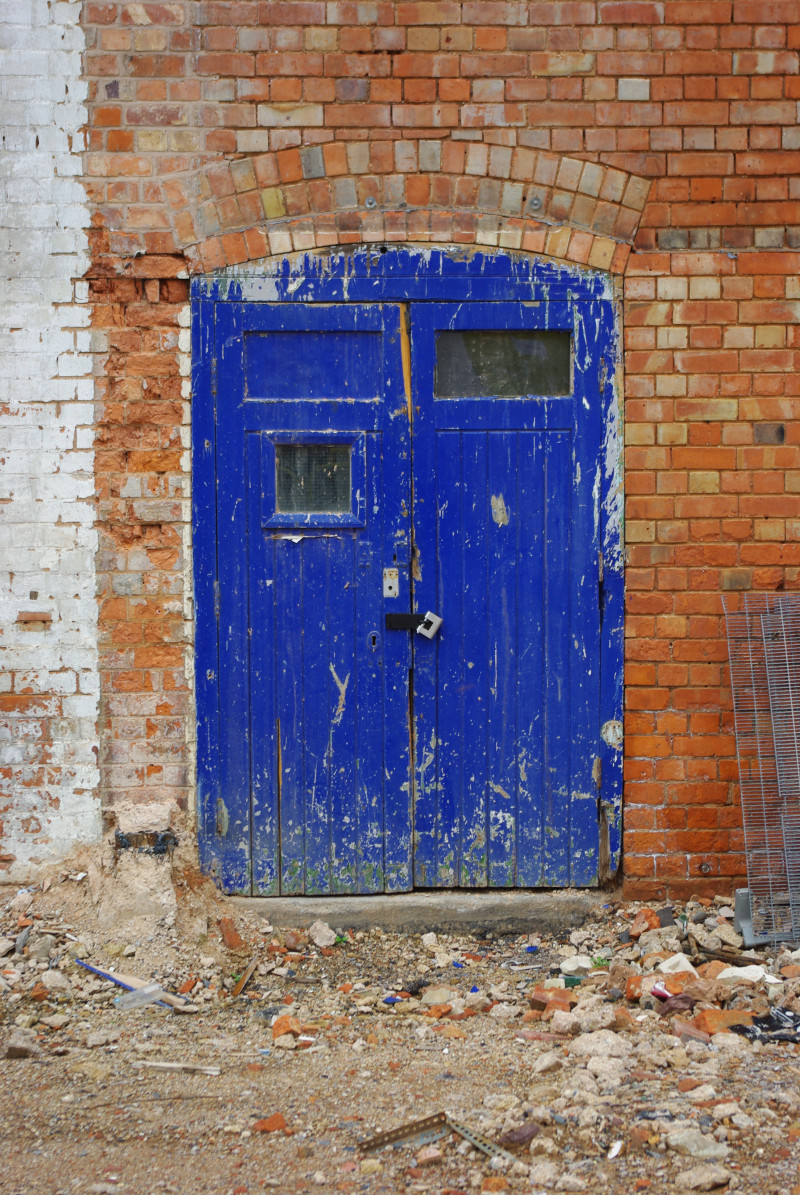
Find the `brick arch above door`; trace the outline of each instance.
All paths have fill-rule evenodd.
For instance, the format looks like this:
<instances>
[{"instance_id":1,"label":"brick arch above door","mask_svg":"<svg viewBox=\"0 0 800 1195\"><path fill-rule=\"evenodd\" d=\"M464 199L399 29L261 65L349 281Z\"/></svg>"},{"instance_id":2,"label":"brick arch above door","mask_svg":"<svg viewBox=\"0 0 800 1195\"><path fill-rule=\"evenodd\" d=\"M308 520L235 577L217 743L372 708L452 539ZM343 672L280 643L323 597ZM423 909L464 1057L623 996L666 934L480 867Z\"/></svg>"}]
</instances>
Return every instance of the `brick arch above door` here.
<instances>
[{"instance_id":1,"label":"brick arch above door","mask_svg":"<svg viewBox=\"0 0 800 1195\"><path fill-rule=\"evenodd\" d=\"M475 245L528 252L622 274L631 250L649 191L651 181L606 165L524 148L474 142L420 140L370 146L363 142L334 142L215 162L189 176L164 182L176 248L184 253L193 272L206 272L273 255L360 243L415 241Z\"/></svg>"}]
</instances>

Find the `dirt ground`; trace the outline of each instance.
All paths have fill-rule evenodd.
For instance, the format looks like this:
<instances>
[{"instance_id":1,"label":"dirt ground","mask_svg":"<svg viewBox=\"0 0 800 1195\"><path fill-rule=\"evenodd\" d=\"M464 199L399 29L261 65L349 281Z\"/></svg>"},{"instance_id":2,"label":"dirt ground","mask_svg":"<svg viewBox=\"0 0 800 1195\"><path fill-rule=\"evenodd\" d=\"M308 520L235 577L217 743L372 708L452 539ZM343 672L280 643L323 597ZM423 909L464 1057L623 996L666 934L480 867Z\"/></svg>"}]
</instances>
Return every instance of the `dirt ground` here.
<instances>
[{"instance_id":1,"label":"dirt ground","mask_svg":"<svg viewBox=\"0 0 800 1195\"><path fill-rule=\"evenodd\" d=\"M5 1195L105 1192L318 1192L628 1191L735 1190L762 1195L800 1195L800 1045L718 1032L725 1018L746 1023L776 1007L800 1013L800 951L785 942L742 959L726 899L650 910L602 897L589 920L558 940L529 933L516 937L415 935L349 931L346 925L287 931L233 908L191 870L176 873L175 901L160 911L115 918L111 881L83 871L55 873L46 889L0 889L0 1191ZM491 1157L449 1128L433 1142L403 1141L369 1153L361 1144L375 1134L442 1112L503 1150ZM154 1004L126 1011L114 1003L124 990L79 963L159 982L164 992L181 992L193 1013ZM721 978L727 952L741 966L761 966L761 976ZM241 994L232 993L252 961L256 965Z\"/></svg>"}]
</instances>

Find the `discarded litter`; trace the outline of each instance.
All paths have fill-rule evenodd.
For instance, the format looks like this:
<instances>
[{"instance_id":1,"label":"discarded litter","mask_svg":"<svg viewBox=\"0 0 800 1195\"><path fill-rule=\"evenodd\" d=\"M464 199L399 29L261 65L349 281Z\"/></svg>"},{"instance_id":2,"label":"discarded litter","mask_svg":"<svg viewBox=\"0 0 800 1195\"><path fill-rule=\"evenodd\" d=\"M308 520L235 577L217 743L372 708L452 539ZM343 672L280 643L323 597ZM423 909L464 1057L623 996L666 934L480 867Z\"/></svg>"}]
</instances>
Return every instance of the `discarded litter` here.
<instances>
[{"instance_id":1,"label":"discarded litter","mask_svg":"<svg viewBox=\"0 0 800 1195\"><path fill-rule=\"evenodd\" d=\"M768 1014L755 1018L751 1025L730 1025L731 1031L752 1040L776 1042L783 1042L800 1043L800 1015L784 1008L774 1007Z\"/></svg>"},{"instance_id":2,"label":"discarded litter","mask_svg":"<svg viewBox=\"0 0 800 1195\"><path fill-rule=\"evenodd\" d=\"M360 1143L359 1147L362 1152L369 1153L399 1142L427 1143L438 1139L446 1135L448 1131L448 1119L446 1113L441 1112L429 1117L415 1120L393 1129L382 1132Z\"/></svg>"},{"instance_id":3,"label":"discarded litter","mask_svg":"<svg viewBox=\"0 0 800 1195\"><path fill-rule=\"evenodd\" d=\"M165 994L158 983L152 982L141 987L132 989L117 997L114 1001L115 1006L123 1010L127 1010L143 1006L155 1002L162 1002Z\"/></svg>"},{"instance_id":4,"label":"discarded litter","mask_svg":"<svg viewBox=\"0 0 800 1195\"><path fill-rule=\"evenodd\" d=\"M512 1154L483 1135L472 1130L460 1122L448 1117L448 1123L455 1131L476 1148L488 1156L495 1158L504 1158L513 1165L517 1160Z\"/></svg>"},{"instance_id":5,"label":"discarded litter","mask_svg":"<svg viewBox=\"0 0 800 1195\"><path fill-rule=\"evenodd\" d=\"M149 985L151 981L141 979L140 977L103 970L76 958L77 965L92 973L112 982L128 991L133 991ZM199 1011L196 1006L172 994L162 991L157 1002L172 1008L176 1011L192 1013Z\"/></svg>"},{"instance_id":6,"label":"discarded litter","mask_svg":"<svg viewBox=\"0 0 800 1195\"><path fill-rule=\"evenodd\" d=\"M133 1062L133 1067L153 1069L171 1072L183 1072L191 1074L201 1074L211 1076L218 1076L222 1072L218 1066L208 1066L196 1064L175 1062L162 1062L143 1060L137 1060Z\"/></svg>"},{"instance_id":7,"label":"discarded litter","mask_svg":"<svg viewBox=\"0 0 800 1195\"><path fill-rule=\"evenodd\" d=\"M232 991L232 996L236 997L241 994L255 971L258 964L258 958L254 957L251 961L248 966L235 985Z\"/></svg>"},{"instance_id":8,"label":"discarded litter","mask_svg":"<svg viewBox=\"0 0 800 1195\"><path fill-rule=\"evenodd\" d=\"M396 1128L380 1133L360 1143L359 1148L363 1153L373 1152L389 1145L401 1142L420 1144L431 1142L444 1136L450 1131L454 1131L487 1156L501 1158L513 1165L518 1159L499 1145L443 1112L440 1112L429 1117L409 1122ZM529 1140L535 1135L534 1131L527 1139Z\"/></svg>"}]
</instances>

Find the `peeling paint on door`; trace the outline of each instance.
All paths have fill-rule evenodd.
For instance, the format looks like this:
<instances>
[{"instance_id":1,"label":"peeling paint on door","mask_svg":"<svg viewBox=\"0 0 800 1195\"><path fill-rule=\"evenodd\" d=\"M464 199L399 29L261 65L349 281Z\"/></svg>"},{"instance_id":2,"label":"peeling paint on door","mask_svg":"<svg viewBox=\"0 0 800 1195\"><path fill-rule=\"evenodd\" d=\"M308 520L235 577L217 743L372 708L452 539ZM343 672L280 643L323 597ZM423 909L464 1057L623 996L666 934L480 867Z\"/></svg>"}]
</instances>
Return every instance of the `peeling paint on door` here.
<instances>
[{"instance_id":1,"label":"peeling paint on door","mask_svg":"<svg viewBox=\"0 0 800 1195\"><path fill-rule=\"evenodd\" d=\"M508 511L502 494L491 496L491 503L492 517L496 525L499 527L507 525L509 521Z\"/></svg>"},{"instance_id":2,"label":"peeling paint on door","mask_svg":"<svg viewBox=\"0 0 800 1195\"><path fill-rule=\"evenodd\" d=\"M198 608L201 807L229 811L225 835L207 818L200 838L204 861L230 892L351 892L399 890L412 886L529 886L597 883L617 866L620 815L617 724L621 689L621 517L614 315L611 291L603 276L507 256L390 249L296 259L267 279L242 270L195 284L198 369L196 435L203 437L202 462L219 462L217 480L198 471L195 497L199 603L203 602L205 568L219 583L220 617L211 624ZM303 483L324 495L311 509L283 509L276 489L275 459L283 444L311 446L317 472ZM549 343L539 332L570 337L568 384L549 394L543 384L509 392L509 377L528 377L525 353ZM432 610L444 620L435 640L384 626L385 614ZM436 395L437 336L454 335L450 378L467 378L463 392ZM492 335L520 359L491 390ZM350 501L331 470L348 446ZM299 353L282 363L273 347L288 330ZM225 385L225 415L217 424L215 387ZM217 526L226 526L223 550L211 553ZM398 579L383 591L385 569ZM225 346L214 367L214 342Z\"/></svg>"}]
</instances>

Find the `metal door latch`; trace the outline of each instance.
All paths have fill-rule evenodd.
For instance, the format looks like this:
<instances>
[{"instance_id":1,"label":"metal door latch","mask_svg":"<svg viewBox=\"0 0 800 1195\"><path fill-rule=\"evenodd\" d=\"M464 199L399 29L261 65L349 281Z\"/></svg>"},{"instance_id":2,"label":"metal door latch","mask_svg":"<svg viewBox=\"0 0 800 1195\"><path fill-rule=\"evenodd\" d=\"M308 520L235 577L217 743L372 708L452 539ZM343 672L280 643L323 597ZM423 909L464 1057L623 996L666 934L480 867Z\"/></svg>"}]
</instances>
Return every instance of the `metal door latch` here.
<instances>
[{"instance_id":1,"label":"metal door latch","mask_svg":"<svg viewBox=\"0 0 800 1195\"><path fill-rule=\"evenodd\" d=\"M430 611L425 614L411 614L385 613L385 628L392 630L411 630L429 639L434 638L442 624L442 618L436 614Z\"/></svg>"}]
</instances>

